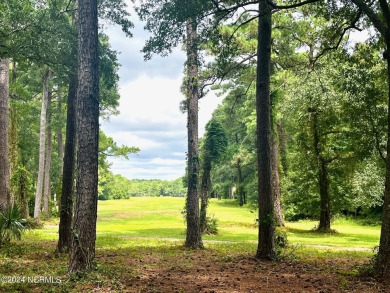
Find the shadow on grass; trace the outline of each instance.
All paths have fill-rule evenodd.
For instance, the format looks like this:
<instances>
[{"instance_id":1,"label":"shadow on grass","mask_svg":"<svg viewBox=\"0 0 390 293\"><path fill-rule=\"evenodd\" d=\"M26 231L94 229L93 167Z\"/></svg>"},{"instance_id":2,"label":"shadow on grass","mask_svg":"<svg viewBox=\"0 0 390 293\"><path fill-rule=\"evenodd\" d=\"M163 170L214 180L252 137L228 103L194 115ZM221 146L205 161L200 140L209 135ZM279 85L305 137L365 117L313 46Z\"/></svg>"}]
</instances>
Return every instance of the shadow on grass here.
<instances>
[{"instance_id":1,"label":"shadow on grass","mask_svg":"<svg viewBox=\"0 0 390 293\"><path fill-rule=\"evenodd\" d=\"M234 199L222 199L220 200L214 199L213 202L214 205L222 207L236 207L234 208L240 207L239 204L238 200Z\"/></svg>"},{"instance_id":2,"label":"shadow on grass","mask_svg":"<svg viewBox=\"0 0 390 293\"><path fill-rule=\"evenodd\" d=\"M330 231L332 232L322 232L315 229L311 229L309 230L296 228L288 227L281 229L286 232L294 234L299 235L299 237L310 238L322 238L327 236L338 237L343 238L341 237L346 237L350 236L350 235L343 233L338 232L335 230Z\"/></svg>"}]
</instances>

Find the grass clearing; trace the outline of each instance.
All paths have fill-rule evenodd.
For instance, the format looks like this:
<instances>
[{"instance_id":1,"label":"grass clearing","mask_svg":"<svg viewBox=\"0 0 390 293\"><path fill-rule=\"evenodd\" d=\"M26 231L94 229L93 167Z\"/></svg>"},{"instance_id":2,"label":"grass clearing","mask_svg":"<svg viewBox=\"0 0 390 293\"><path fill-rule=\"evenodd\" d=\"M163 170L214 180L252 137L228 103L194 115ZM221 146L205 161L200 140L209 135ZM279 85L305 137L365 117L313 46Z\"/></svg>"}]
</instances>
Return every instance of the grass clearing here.
<instances>
[{"instance_id":1,"label":"grass clearing","mask_svg":"<svg viewBox=\"0 0 390 293\"><path fill-rule=\"evenodd\" d=\"M185 223L181 212L184 206L184 198L147 198L143 197L126 200L99 201L98 210L96 258L97 270L78 279L66 276L68 261L68 255L54 255L58 233L58 218L45 222L45 228L27 232L19 242L13 242L0 248L0 276L52 276L61 280L60 284L46 283L0 283L0 291L13 292L90 292L98 290L105 292L111 291L118 292L207 292L203 288L223 292L256 290L264 280L277 291L283 291L279 273L286 271L285 275L290 281L294 279L297 293L301 290L301 275L305 275L308 280L322 278L324 286L334 291L338 288L338 278L343 278L343 286L349 287L350 278L357 274L355 263L360 264L365 262L374 254L370 249L379 244L379 226L362 226L351 220L338 219L332 224L337 233L331 234L320 234L312 230L317 223L313 221L288 222L285 228L290 246L282 251L283 262L260 263L252 259L256 251L257 229L256 222L257 212L245 207L238 207L235 201L211 199L209 211L218 219L219 235L204 236L205 250L199 251L188 250L182 246L185 236ZM245 280L248 275L245 285L237 280Z\"/></svg>"}]
</instances>

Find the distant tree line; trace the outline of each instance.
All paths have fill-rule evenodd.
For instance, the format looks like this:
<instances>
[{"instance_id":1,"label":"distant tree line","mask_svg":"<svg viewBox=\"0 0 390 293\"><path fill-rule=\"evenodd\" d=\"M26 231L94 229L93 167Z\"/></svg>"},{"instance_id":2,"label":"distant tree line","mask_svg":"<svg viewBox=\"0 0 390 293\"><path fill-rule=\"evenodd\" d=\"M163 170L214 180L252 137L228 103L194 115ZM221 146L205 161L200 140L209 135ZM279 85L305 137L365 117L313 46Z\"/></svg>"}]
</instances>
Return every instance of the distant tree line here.
<instances>
[{"instance_id":1,"label":"distant tree line","mask_svg":"<svg viewBox=\"0 0 390 293\"><path fill-rule=\"evenodd\" d=\"M154 197L161 196L184 197L186 194L186 188L184 187L182 177L175 180L157 180L159 179L142 180L136 179L130 180L120 175L115 175L109 172L99 177L99 184L98 188L99 200L122 199L129 199L130 197L147 196Z\"/></svg>"}]
</instances>

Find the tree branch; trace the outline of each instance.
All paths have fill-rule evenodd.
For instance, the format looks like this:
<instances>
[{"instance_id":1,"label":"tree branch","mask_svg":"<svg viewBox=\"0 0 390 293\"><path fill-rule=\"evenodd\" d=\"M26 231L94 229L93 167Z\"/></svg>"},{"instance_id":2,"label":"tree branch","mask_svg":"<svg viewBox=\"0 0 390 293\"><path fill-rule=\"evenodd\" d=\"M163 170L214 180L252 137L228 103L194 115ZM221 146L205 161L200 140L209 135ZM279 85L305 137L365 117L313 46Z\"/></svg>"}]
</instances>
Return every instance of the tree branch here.
<instances>
[{"instance_id":1,"label":"tree branch","mask_svg":"<svg viewBox=\"0 0 390 293\"><path fill-rule=\"evenodd\" d=\"M267 0L268 5L269 5L274 9L290 9L300 7L304 5L317 2L321 1L319 0L307 0L299 3L288 5L278 5L269 0Z\"/></svg>"},{"instance_id":2,"label":"tree branch","mask_svg":"<svg viewBox=\"0 0 390 293\"><path fill-rule=\"evenodd\" d=\"M384 36L386 35L386 31L387 29L383 22L382 21L372 8L363 1L365 0L351 0L358 8L364 12L379 32Z\"/></svg>"}]
</instances>

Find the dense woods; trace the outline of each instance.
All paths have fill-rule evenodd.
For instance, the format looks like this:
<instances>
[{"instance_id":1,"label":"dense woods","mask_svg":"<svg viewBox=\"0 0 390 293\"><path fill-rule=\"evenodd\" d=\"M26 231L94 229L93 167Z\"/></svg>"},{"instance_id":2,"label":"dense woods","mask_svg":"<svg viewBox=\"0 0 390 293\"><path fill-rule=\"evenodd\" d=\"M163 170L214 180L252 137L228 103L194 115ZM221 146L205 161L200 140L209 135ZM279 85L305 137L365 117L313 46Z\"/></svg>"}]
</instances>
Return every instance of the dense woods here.
<instances>
[{"instance_id":1,"label":"dense woods","mask_svg":"<svg viewBox=\"0 0 390 293\"><path fill-rule=\"evenodd\" d=\"M211 197L237 199L237 206L248 206L257 209L258 245L255 257L264 260L277 260L276 227L285 225L285 221L316 219L318 233L333 233L332 219L338 216L351 216L382 224L381 237L374 265L374 276L390 277L390 61L390 5L384 0L366 2L361 0L339 1L251 1L147 0L130 2L109 0L48 1L12 0L0 3L0 203L2 212L13 208L20 219L46 220L52 217L60 217L57 253L68 252L70 256L68 274L94 267L98 200L125 199L142 196L186 197L185 211L186 229L185 246L194 249L203 248L202 233L208 230L210 218L207 208ZM186 52L182 90L183 100L179 108L187 114L187 165L184 177L169 181L130 179L111 172L108 156L126 158L141 150L136 146L119 145L99 128L99 118L107 119L116 114L119 103L117 52L111 49L103 24L108 23L120 26L126 36L131 37L130 7L143 22L150 35L143 48L146 61L157 55L167 56L177 47ZM209 90L225 98L213 113L202 138L198 137L199 99L208 99Z\"/></svg>"}]
</instances>

